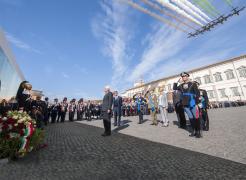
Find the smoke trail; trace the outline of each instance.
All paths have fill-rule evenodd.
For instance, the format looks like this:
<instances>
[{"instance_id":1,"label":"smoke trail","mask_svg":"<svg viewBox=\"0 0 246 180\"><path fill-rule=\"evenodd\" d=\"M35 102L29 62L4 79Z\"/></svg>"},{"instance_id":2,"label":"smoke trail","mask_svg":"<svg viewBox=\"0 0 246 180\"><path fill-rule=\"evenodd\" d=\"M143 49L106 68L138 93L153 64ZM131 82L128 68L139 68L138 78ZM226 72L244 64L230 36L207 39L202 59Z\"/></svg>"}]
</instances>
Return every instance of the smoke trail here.
<instances>
[{"instance_id":1,"label":"smoke trail","mask_svg":"<svg viewBox=\"0 0 246 180\"><path fill-rule=\"evenodd\" d=\"M197 29L193 27L187 23L179 19L179 18L172 14L167 12L167 11L162 8L156 4L151 2L148 0L140 0L143 2L153 8L160 11L161 13L174 19L180 23L192 29L196 30Z\"/></svg>"},{"instance_id":2,"label":"smoke trail","mask_svg":"<svg viewBox=\"0 0 246 180\"><path fill-rule=\"evenodd\" d=\"M231 8L233 6L232 1L233 0L224 0Z\"/></svg>"},{"instance_id":3,"label":"smoke trail","mask_svg":"<svg viewBox=\"0 0 246 180\"><path fill-rule=\"evenodd\" d=\"M208 23L207 20L206 20L198 14L191 9L191 8L187 6L179 0L172 0L170 1L186 11L187 12L191 14L198 19L200 19L202 21L206 23Z\"/></svg>"},{"instance_id":4,"label":"smoke trail","mask_svg":"<svg viewBox=\"0 0 246 180\"><path fill-rule=\"evenodd\" d=\"M218 16L220 14L212 4L207 0L200 0L203 1L206 6L212 11L216 13Z\"/></svg>"},{"instance_id":5,"label":"smoke trail","mask_svg":"<svg viewBox=\"0 0 246 180\"><path fill-rule=\"evenodd\" d=\"M208 16L197 7L187 0L180 0L183 4L184 2L184 4L192 9L194 10L192 11L195 11L202 16L208 20L211 21L211 18Z\"/></svg>"},{"instance_id":6,"label":"smoke trail","mask_svg":"<svg viewBox=\"0 0 246 180\"><path fill-rule=\"evenodd\" d=\"M217 17L217 14L212 11L210 10L212 9L210 9L206 6L202 0L193 0L193 2L199 6L201 7L199 8L201 8L207 13L211 16L216 17Z\"/></svg>"},{"instance_id":7,"label":"smoke trail","mask_svg":"<svg viewBox=\"0 0 246 180\"><path fill-rule=\"evenodd\" d=\"M130 0L119 0L126 3L136 9L146 14L147 14L160 21L163 22L163 23L173 27L176 29L181 31L185 33L189 33L187 31L181 28L174 24L170 21L150 11L134 2Z\"/></svg>"},{"instance_id":8,"label":"smoke trail","mask_svg":"<svg viewBox=\"0 0 246 180\"><path fill-rule=\"evenodd\" d=\"M197 20L193 18L193 17L188 14L183 10L176 6L169 2L171 1L167 0L155 0L163 6L172 10L176 12L184 17L185 17L191 21L201 26L203 26L203 24Z\"/></svg>"}]
</instances>

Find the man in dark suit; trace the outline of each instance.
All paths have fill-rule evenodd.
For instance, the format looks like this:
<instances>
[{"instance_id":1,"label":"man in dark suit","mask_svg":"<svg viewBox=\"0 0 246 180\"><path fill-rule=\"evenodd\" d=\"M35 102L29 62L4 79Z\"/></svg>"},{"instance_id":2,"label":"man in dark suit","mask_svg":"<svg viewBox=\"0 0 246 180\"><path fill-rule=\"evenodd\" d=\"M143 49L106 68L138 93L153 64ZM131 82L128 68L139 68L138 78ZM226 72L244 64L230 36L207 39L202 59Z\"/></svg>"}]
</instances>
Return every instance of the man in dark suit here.
<instances>
[{"instance_id":1,"label":"man in dark suit","mask_svg":"<svg viewBox=\"0 0 246 180\"><path fill-rule=\"evenodd\" d=\"M121 118L122 102L122 97L118 96L118 92L116 91L114 91L113 105L114 121L114 126L120 126L121 124Z\"/></svg>"},{"instance_id":2,"label":"man in dark suit","mask_svg":"<svg viewBox=\"0 0 246 180\"><path fill-rule=\"evenodd\" d=\"M186 129L186 120L184 110L184 108L182 104L181 95L183 93L177 90L174 90L173 93L173 103L175 107L175 111L178 119L179 125L180 128L185 129Z\"/></svg>"},{"instance_id":3,"label":"man in dark suit","mask_svg":"<svg viewBox=\"0 0 246 180\"><path fill-rule=\"evenodd\" d=\"M105 94L103 99L102 108L102 117L104 125L105 132L101 135L104 136L110 136L111 134L111 119L112 109L113 99L113 95L111 91L110 93L110 87L108 86L106 86L104 90Z\"/></svg>"},{"instance_id":4,"label":"man in dark suit","mask_svg":"<svg viewBox=\"0 0 246 180\"><path fill-rule=\"evenodd\" d=\"M143 98L142 93L139 93L133 96L133 100L135 101L137 108L137 112L139 116L139 123L137 124L142 124L143 122L143 115L144 111L143 113L144 109L143 108L147 101Z\"/></svg>"},{"instance_id":5,"label":"man in dark suit","mask_svg":"<svg viewBox=\"0 0 246 180\"><path fill-rule=\"evenodd\" d=\"M198 104L200 112L201 127L203 130L208 131L209 129L209 119L207 110L209 105L209 99L207 93L207 91L203 89L201 89L199 88L200 84L196 81L195 82L197 85L199 89L200 93L199 104Z\"/></svg>"},{"instance_id":6,"label":"man in dark suit","mask_svg":"<svg viewBox=\"0 0 246 180\"><path fill-rule=\"evenodd\" d=\"M59 103L58 105L58 99L56 98L55 97L54 102L51 106L51 123L55 123L57 118L58 111L58 107Z\"/></svg>"},{"instance_id":7,"label":"man in dark suit","mask_svg":"<svg viewBox=\"0 0 246 180\"><path fill-rule=\"evenodd\" d=\"M50 98L46 97L44 102L45 102L44 117L44 124L47 126L49 122L50 114L51 109L50 108L49 103L49 99Z\"/></svg>"}]
</instances>

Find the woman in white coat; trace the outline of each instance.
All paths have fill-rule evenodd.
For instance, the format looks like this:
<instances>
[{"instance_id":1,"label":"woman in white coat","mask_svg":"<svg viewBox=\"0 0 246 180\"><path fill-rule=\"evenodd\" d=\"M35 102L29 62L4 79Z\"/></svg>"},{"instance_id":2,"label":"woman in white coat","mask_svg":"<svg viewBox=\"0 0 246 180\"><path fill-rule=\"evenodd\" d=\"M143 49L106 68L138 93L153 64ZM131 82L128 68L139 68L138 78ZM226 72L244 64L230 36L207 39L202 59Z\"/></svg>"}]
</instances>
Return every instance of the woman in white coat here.
<instances>
[{"instance_id":1,"label":"woman in white coat","mask_svg":"<svg viewBox=\"0 0 246 180\"><path fill-rule=\"evenodd\" d=\"M158 99L158 105L160 110L162 121L161 119L162 126L167 127L169 125L169 121L167 117L168 102L167 97L167 91L165 91L162 87L160 90L160 95Z\"/></svg>"}]
</instances>

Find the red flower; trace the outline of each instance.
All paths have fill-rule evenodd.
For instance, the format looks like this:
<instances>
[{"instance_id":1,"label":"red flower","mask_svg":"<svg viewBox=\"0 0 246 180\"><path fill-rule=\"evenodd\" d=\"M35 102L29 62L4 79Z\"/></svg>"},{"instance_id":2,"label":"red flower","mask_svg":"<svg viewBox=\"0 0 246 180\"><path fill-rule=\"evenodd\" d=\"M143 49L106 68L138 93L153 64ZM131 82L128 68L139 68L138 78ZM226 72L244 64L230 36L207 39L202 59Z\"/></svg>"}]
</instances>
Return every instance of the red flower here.
<instances>
[{"instance_id":1,"label":"red flower","mask_svg":"<svg viewBox=\"0 0 246 180\"><path fill-rule=\"evenodd\" d=\"M11 118L8 118L6 122L9 124L15 124L16 122L17 121Z\"/></svg>"},{"instance_id":2,"label":"red flower","mask_svg":"<svg viewBox=\"0 0 246 180\"><path fill-rule=\"evenodd\" d=\"M19 136L24 136L24 130L22 129L20 129L18 133L21 135Z\"/></svg>"},{"instance_id":3,"label":"red flower","mask_svg":"<svg viewBox=\"0 0 246 180\"><path fill-rule=\"evenodd\" d=\"M7 131L9 127L8 124L4 123L2 127L2 130L6 131L6 129Z\"/></svg>"},{"instance_id":4,"label":"red flower","mask_svg":"<svg viewBox=\"0 0 246 180\"><path fill-rule=\"evenodd\" d=\"M20 129L21 129L25 128L25 124L23 123L19 123L17 127Z\"/></svg>"}]
</instances>

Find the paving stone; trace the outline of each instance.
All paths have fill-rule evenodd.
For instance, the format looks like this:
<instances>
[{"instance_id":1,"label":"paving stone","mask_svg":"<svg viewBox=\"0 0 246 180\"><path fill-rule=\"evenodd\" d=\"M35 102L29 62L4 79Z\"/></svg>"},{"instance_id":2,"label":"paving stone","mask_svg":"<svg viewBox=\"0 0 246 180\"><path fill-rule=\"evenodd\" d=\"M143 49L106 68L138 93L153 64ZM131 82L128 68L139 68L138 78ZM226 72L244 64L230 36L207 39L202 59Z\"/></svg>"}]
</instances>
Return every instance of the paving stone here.
<instances>
[{"instance_id":1,"label":"paving stone","mask_svg":"<svg viewBox=\"0 0 246 180\"><path fill-rule=\"evenodd\" d=\"M54 124L47 127L46 132L46 142L49 144L47 148L34 152L23 158L4 165L0 169L0 180L37 180L57 180L76 179L81 180L100 179L104 180L119 179L130 179L134 180L153 179L246 179L246 165L216 157L164 144L154 142L115 132L109 137L101 137L102 129L97 127L87 125L73 122Z\"/></svg>"},{"instance_id":2,"label":"paving stone","mask_svg":"<svg viewBox=\"0 0 246 180\"><path fill-rule=\"evenodd\" d=\"M124 134L129 135L143 139L170 145L190 150L207 154L246 164L246 121L245 116L246 110L246 106L242 107L239 107L216 109L209 110L210 126L210 130L207 132L203 132L203 138L199 139L189 137L189 133L187 130L179 129L176 124L177 124L177 118L175 114L176 113L168 114L168 117L170 121L170 125L168 128L157 126L150 126L151 121L149 116L144 116L145 122L139 126L138 121L138 117L123 117L122 120L126 122L125 127L118 129L114 129L114 131ZM94 120L89 122L87 121L79 121L77 122L92 125L98 127L103 127L103 124L101 120ZM158 119L160 120L160 115L158 115Z\"/></svg>"}]
</instances>

